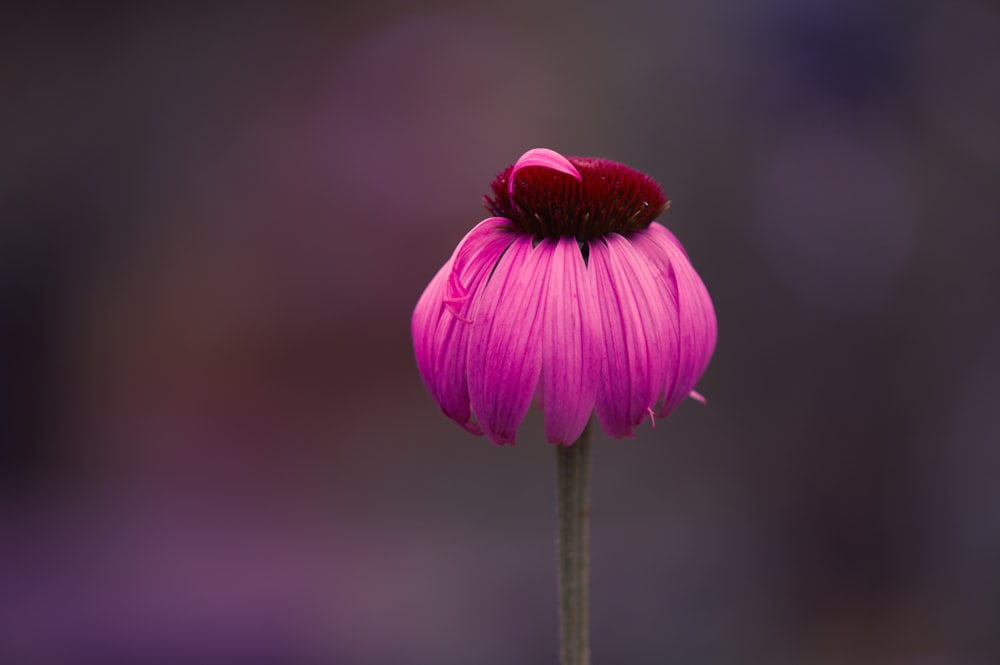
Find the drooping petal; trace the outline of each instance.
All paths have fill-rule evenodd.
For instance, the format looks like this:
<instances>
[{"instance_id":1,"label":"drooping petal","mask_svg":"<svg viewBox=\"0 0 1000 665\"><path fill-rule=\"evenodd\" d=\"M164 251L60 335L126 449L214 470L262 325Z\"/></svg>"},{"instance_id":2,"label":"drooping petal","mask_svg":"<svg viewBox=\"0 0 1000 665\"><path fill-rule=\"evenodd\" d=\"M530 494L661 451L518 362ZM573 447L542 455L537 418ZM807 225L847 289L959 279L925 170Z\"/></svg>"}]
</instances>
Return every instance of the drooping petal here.
<instances>
[{"instance_id":1,"label":"drooping petal","mask_svg":"<svg viewBox=\"0 0 1000 665\"><path fill-rule=\"evenodd\" d=\"M661 395L670 369L668 355L676 340L676 332L663 295L663 290L647 259L619 234L610 234L603 239L590 243L590 268L593 272L600 306L603 333L602 371L598 389L595 411L600 424L609 435L618 438L631 435L632 429L649 414Z\"/></svg>"},{"instance_id":2,"label":"drooping petal","mask_svg":"<svg viewBox=\"0 0 1000 665\"><path fill-rule=\"evenodd\" d=\"M513 195L516 173L523 168L531 166L537 166L549 168L572 176L582 182L582 177L576 167L563 155L550 149L542 148L535 148L524 153L515 163L508 178L508 194Z\"/></svg>"},{"instance_id":3,"label":"drooping petal","mask_svg":"<svg viewBox=\"0 0 1000 665\"><path fill-rule=\"evenodd\" d=\"M425 386L437 402L435 374L435 333L444 312L444 298L446 281L452 269L454 257L453 255L438 271L426 288L418 301L411 318L411 329L417 366Z\"/></svg>"},{"instance_id":4,"label":"drooping petal","mask_svg":"<svg viewBox=\"0 0 1000 665\"><path fill-rule=\"evenodd\" d=\"M633 242L665 276L677 298L677 315L679 326L679 338L676 354L676 372L672 379L668 377L665 396L657 415L662 417L674 410L682 400L689 396L706 368L713 353L717 338L717 323L713 303L703 282L691 264L686 252L673 234L660 224L652 223L646 230L632 235Z\"/></svg>"},{"instance_id":5,"label":"drooping petal","mask_svg":"<svg viewBox=\"0 0 1000 665\"><path fill-rule=\"evenodd\" d=\"M663 299L668 310L669 325L673 332L673 342L667 350L665 357L667 370L659 399L660 408L654 415L661 416L666 415L662 408L663 404L671 397L681 371L680 362L680 340L677 285L673 278L669 260L665 251L644 230L630 235L629 239L638 252L649 261L651 269L657 277L657 282L662 288Z\"/></svg>"},{"instance_id":6,"label":"drooping petal","mask_svg":"<svg viewBox=\"0 0 1000 665\"><path fill-rule=\"evenodd\" d=\"M533 249L531 236L519 236L501 258L488 282L482 289L469 343L468 369L471 406L485 435L496 444L514 443L516 432L529 407L539 381L542 361L541 331L543 318L543 290L553 255L552 246L542 243Z\"/></svg>"},{"instance_id":7,"label":"drooping petal","mask_svg":"<svg viewBox=\"0 0 1000 665\"><path fill-rule=\"evenodd\" d=\"M445 293L445 305L461 319L471 323L464 315L472 312L469 306L473 290L483 277L488 277L501 253L514 241L514 233L510 221L501 217L491 217L482 221L467 234L459 244L453 255L453 267L447 279Z\"/></svg>"},{"instance_id":8,"label":"drooping petal","mask_svg":"<svg viewBox=\"0 0 1000 665\"><path fill-rule=\"evenodd\" d=\"M546 437L550 443L572 444L579 438L589 419L595 403L600 372L600 313L593 272L588 270L576 238L563 237L558 240L544 239L541 245L553 253L545 287L542 329L542 367L539 389L545 421Z\"/></svg>"},{"instance_id":9,"label":"drooping petal","mask_svg":"<svg viewBox=\"0 0 1000 665\"><path fill-rule=\"evenodd\" d=\"M428 286L415 308L411 324L418 367L425 384L446 415L471 432L481 434L481 430L471 417L467 375L468 340L482 288L500 257L516 237L502 218L489 218L478 225L462 240L453 255Z\"/></svg>"}]
</instances>

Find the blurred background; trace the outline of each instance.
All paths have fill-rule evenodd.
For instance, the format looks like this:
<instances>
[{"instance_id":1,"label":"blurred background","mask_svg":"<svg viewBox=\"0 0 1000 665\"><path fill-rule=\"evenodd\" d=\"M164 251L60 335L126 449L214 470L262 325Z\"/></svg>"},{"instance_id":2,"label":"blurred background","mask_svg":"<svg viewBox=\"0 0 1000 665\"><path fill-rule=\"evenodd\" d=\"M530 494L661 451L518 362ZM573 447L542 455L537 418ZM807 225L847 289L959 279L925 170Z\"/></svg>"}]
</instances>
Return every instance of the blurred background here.
<instances>
[{"instance_id":1,"label":"blurred background","mask_svg":"<svg viewBox=\"0 0 1000 665\"><path fill-rule=\"evenodd\" d=\"M487 665L557 663L553 452L533 412L514 447L497 448L446 420L419 382L408 324L420 292L466 231L486 215L480 204L494 174L536 145L621 161L657 178L674 204L662 221L680 237L716 301L720 346L698 390L707 396L628 441L595 441L592 534L592 646L594 663L980 664L1000 661L1000 313L997 308L1000 189L1000 6L986 1L535 2L464 4L440 0L180 11L138 9L2 10L0 35L0 663L193 662Z\"/></svg>"}]
</instances>

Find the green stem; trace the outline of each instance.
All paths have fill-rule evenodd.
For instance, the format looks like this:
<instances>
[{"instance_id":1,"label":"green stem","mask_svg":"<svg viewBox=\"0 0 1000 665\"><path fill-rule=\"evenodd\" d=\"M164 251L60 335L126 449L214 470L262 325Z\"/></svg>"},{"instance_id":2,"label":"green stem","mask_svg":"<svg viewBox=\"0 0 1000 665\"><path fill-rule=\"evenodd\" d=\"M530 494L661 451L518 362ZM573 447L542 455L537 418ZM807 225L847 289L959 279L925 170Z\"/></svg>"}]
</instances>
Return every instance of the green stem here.
<instances>
[{"instance_id":1,"label":"green stem","mask_svg":"<svg viewBox=\"0 0 1000 665\"><path fill-rule=\"evenodd\" d=\"M589 665L588 586L588 536L590 465L590 423L578 440L570 446L558 446L557 455L558 479L557 483L558 545L560 608L561 665Z\"/></svg>"}]
</instances>

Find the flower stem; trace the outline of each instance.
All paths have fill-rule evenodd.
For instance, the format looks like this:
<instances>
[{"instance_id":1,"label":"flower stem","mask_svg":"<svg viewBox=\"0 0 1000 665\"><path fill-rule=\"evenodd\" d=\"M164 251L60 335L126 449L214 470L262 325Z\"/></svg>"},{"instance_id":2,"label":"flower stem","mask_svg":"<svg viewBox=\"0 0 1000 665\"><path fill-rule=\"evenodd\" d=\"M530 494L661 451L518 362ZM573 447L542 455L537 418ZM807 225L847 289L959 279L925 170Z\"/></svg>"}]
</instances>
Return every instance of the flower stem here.
<instances>
[{"instance_id":1,"label":"flower stem","mask_svg":"<svg viewBox=\"0 0 1000 665\"><path fill-rule=\"evenodd\" d=\"M557 487L558 541L561 659L562 665L589 665L588 584L588 537L590 466L590 423L572 446L557 446L557 462L558 474Z\"/></svg>"}]
</instances>

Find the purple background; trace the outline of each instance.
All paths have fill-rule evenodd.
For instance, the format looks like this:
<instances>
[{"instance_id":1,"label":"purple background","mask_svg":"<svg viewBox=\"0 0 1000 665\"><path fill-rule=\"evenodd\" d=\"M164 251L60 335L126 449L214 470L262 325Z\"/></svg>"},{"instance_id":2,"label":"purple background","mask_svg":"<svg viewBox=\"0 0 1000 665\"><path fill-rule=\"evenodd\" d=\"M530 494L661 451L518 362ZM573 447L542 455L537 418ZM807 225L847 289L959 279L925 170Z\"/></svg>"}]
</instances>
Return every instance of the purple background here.
<instances>
[{"instance_id":1,"label":"purple background","mask_svg":"<svg viewBox=\"0 0 1000 665\"><path fill-rule=\"evenodd\" d=\"M620 160L657 178L674 204L661 220L680 237L716 300L719 348L699 388L709 406L691 402L632 441L595 441L592 535L592 646L595 663L978 664L1000 660L1000 318L997 310L1000 149L1000 7L988 1L842 2L825 1L546 3L517 1L478 5L435 2L186 13L141 10L3 11L0 29L0 662L195 662L487 665L557 663L553 493L555 456L532 412L515 448L498 448L447 421L423 389L412 358L408 320L419 293L465 232L486 215L479 203L495 173L535 146Z\"/></svg>"}]
</instances>

